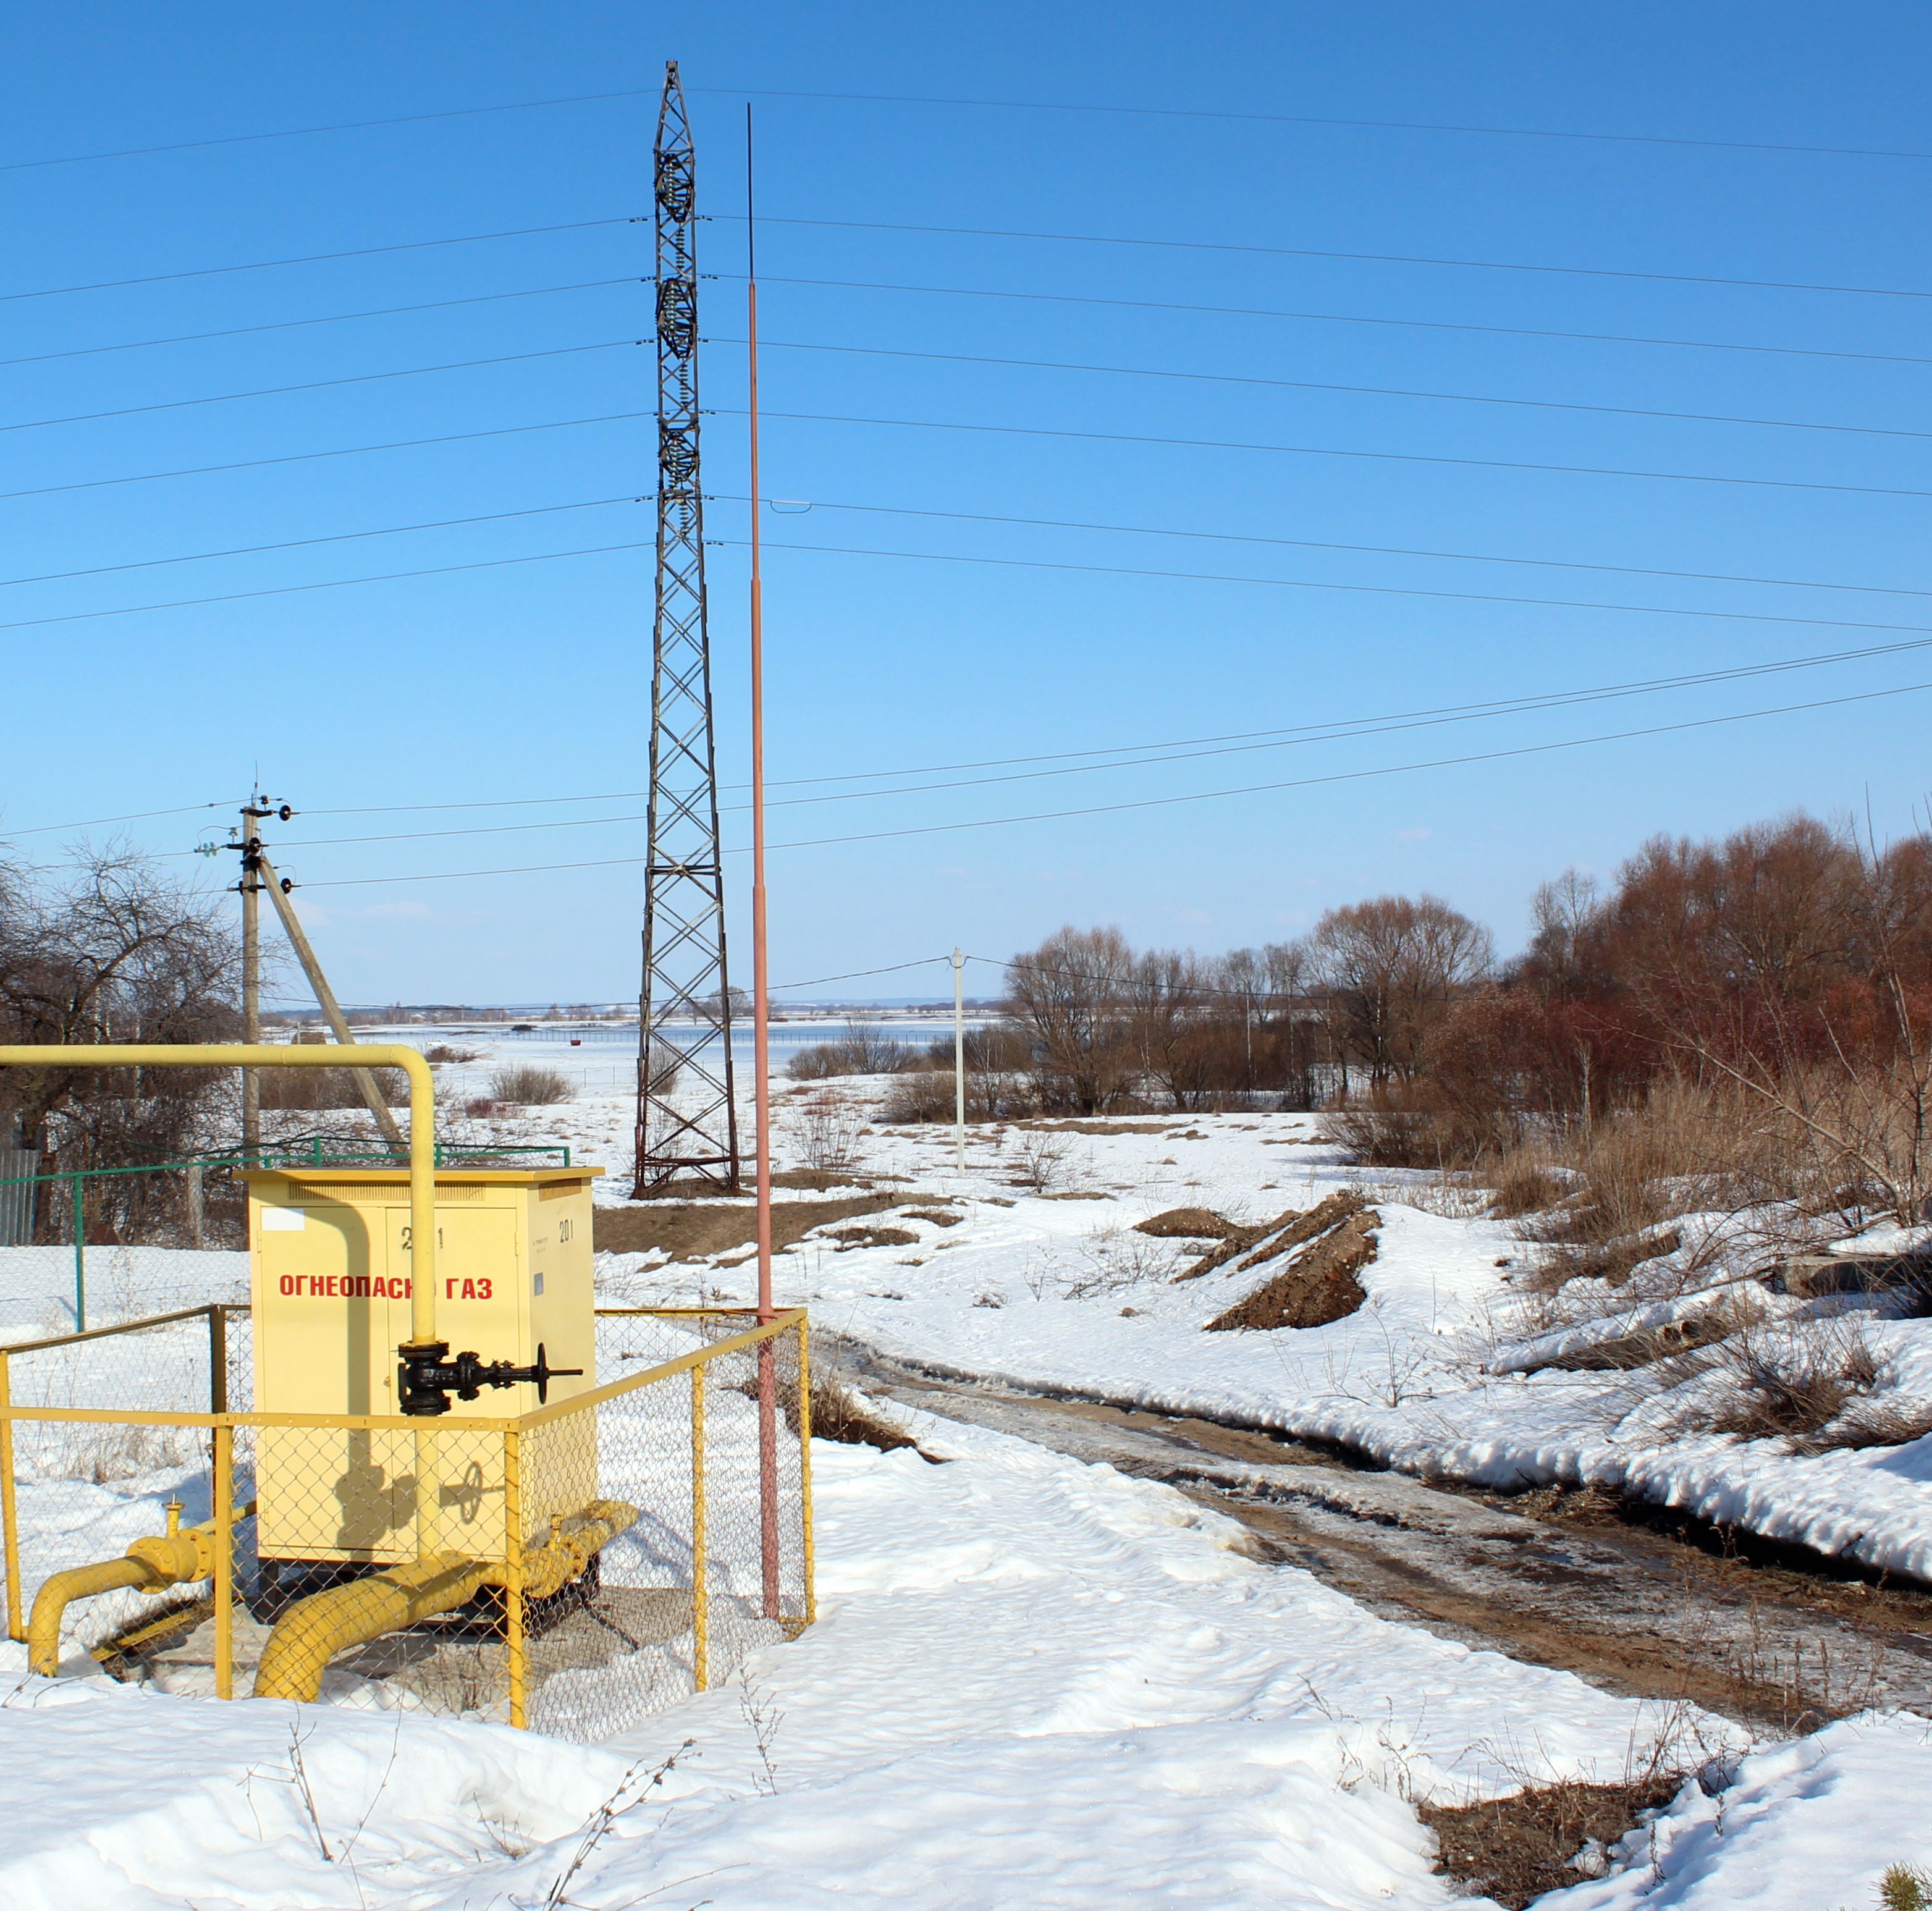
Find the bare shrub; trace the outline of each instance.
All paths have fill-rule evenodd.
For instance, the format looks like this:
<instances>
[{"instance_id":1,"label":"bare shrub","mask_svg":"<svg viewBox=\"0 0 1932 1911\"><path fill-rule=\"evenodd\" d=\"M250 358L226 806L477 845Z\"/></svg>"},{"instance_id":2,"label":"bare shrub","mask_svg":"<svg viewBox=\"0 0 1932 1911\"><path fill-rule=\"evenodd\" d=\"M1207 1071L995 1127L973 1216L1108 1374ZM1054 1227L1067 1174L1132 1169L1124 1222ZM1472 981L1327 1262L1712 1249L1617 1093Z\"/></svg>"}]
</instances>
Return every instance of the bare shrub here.
<instances>
[{"instance_id":1,"label":"bare shrub","mask_svg":"<svg viewBox=\"0 0 1932 1911\"><path fill-rule=\"evenodd\" d=\"M1570 1192L1570 1180L1552 1166L1545 1151L1524 1147L1508 1152L1488 1178L1490 1183L1490 1213L1499 1218L1519 1218L1553 1208Z\"/></svg>"},{"instance_id":2,"label":"bare shrub","mask_svg":"<svg viewBox=\"0 0 1932 1911\"><path fill-rule=\"evenodd\" d=\"M365 1105L355 1069L344 1068L265 1069L260 1074L260 1106L266 1110L316 1111L363 1108ZM400 1106L408 1100L406 1079L401 1070L392 1068L370 1069L386 1106Z\"/></svg>"},{"instance_id":3,"label":"bare shrub","mask_svg":"<svg viewBox=\"0 0 1932 1911\"><path fill-rule=\"evenodd\" d=\"M1014 1168L1014 1184L1027 1187L1036 1194L1046 1195L1058 1187L1064 1179L1071 1148L1066 1137L1049 1130L1029 1129L1016 1131L1017 1138L1010 1164Z\"/></svg>"},{"instance_id":4,"label":"bare shrub","mask_svg":"<svg viewBox=\"0 0 1932 1911\"><path fill-rule=\"evenodd\" d=\"M817 1174L840 1174L856 1167L860 1155L860 1140L865 1124L862 1109L850 1097L829 1091L812 1094L790 1112L789 1138L793 1151L801 1166Z\"/></svg>"},{"instance_id":5,"label":"bare shrub","mask_svg":"<svg viewBox=\"0 0 1932 1911\"><path fill-rule=\"evenodd\" d=\"M894 1073L914 1064L916 1052L876 1027L849 1018L837 1040L800 1050L787 1064L787 1073L795 1080L821 1080L838 1076Z\"/></svg>"},{"instance_id":6,"label":"bare shrub","mask_svg":"<svg viewBox=\"0 0 1932 1911\"><path fill-rule=\"evenodd\" d=\"M559 1070L533 1064L506 1065L494 1072L490 1081L490 1094L497 1102L526 1106L552 1106L571 1099L574 1091L568 1077Z\"/></svg>"},{"instance_id":7,"label":"bare shrub","mask_svg":"<svg viewBox=\"0 0 1932 1911\"><path fill-rule=\"evenodd\" d=\"M433 1065L461 1064L481 1059L479 1052L461 1048L444 1044L436 1044L424 1052L424 1060Z\"/></svg>"}]
</instances>

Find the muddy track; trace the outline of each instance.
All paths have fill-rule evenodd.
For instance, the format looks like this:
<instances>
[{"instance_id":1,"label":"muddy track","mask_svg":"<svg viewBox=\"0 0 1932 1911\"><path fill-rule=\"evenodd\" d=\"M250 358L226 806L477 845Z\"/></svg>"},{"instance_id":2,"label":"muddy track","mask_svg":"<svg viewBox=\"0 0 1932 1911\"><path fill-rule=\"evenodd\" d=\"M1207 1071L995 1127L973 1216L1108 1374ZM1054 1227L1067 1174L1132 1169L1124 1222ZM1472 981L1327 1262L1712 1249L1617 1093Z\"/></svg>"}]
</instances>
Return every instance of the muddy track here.
<instances>
[{"instance_id":1,"label":"muddy track","mask_svg":"<svg viewBox=\"0 0 1932 1911\"><path fill-rule=\"evenodd\" d=\"M1507 1500L1430 1485L1337 1451L1197 1419L1136 1412L1082 1399L1035 1396L938 1376L830 1336L814 1335L814 1347L866 1392L1172 1485L1241 1522L1258 1557L1304 1568L1380 1615L1522 1660L1570 1671L1610 1690L1664 1701L1688 1701L1764 1729L1798 1732L1873 1704L1902 1705L1932 1712L1932 1592L1874 1583L1788 1547L1736 1548L1712 1528L1590 1492L1543 1492Z\"/></svg>"}]
</instances>

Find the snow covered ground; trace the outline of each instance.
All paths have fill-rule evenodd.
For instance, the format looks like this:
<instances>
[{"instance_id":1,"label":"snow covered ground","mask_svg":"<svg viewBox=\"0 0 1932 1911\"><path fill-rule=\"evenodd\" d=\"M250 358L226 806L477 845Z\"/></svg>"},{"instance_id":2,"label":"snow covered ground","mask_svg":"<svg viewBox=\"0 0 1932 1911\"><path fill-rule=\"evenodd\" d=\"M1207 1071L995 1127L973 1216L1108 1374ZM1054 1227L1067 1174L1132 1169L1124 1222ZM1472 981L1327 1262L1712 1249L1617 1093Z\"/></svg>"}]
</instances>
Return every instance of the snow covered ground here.
<instances>
[{"instance_id":1,"label":"snow covered ground","mask_svg":"<svg viewBox=\"0 0 1932 1911\"><path fill-rule=\"evenodd\" d=\"M1450 1899L1412 1803L1476 1798L1562 1775L1616 1779L1645 1766L1657 1742L1704 1774L1617 1859L1621 1869L1551 1902L1583 1907L1867 1906L1886 1865L1932 1858L1921 1802L1932 1769L1924 1720L1870 1716L1754 1756L1718 1721L1608 1696L1579 1681L1379 1621L1298 1570L1254 1564L1239 1551L1239 1528L1173 1492L990 1433L920 1420L933 1465L912 1452L818 1446L822 1621L796 1643L763 1653L738 1684L682 1703L622 1739L586 1750L498 1728L328 1708L178 1699L93 1679L45 1682L20 1674L16 1648L0 1688L0 1901L20 1911L295 1911L293 1908L699 1906L758 1911L838 1905L955 1911L1442 1906Z\"/></svg>"},{"instance_id":2,"label":"snow covered ground","mask_svg":"<svg viewBox=\"0 0 1932 1911\"><path fill-rule=\"evenodd\" d=\"M1751 1904L1799 1911L1869 1906L1887 1864L1932 1863L1922 1798L1932 1776L1932 1725L1909 1714L1856 1718L1793 1744L1752 1748L1714 1719L1614 1699L1576 1679L1384 1622L1299 1571L1251 1562L1234 1527L1176 1494L992 1433L921 1420L918 1454L817 1445L820 1624L752 1660L740 1684L681 1703L595 1749L415 1716L194 1700L87 1679L41 1682L0 1657L0 1904L38 1906L403 1907L871 1905L941 1908L1436 1905L1450 1901L1414 1804L1484 1797L1566 1774L1614 1780L1645 1766L1658 1742L1697 1778L1595 1878L1545 1902L1563 1911ZM1932 1441L1799 1457L1777 1443L1672 1434L1675 1402L1640 1376L1530 1367L1531 1328L1510 1281L1526 1252L1510 1231L1384 1175L1369 1192L1382 1221L1361 1312L1320 1329L1206 1334L1204 1324L1275 1269L1172 1282L1194 1249L1134 1232L1133 1222L1185 1204L1247 1220L1306 1207L1358 1178L1294 1115L1136 1119L1106 1132L972 1131L963 1175L946 1132L864 1132L848 1172L922 1210L864 1216L913 1240L856 1245L821 1228L778 1262L779 1298L811 1304L814 1325L937 1369L1352 1442L1400 1467L1505 1484L1594 1481L1932 1577ZM632 1110L621 1082L602 1094L473 1130L571 1144L623 1192ZM742 1248L696 1263L603 1256L599 1280L614 1300L676 1302L749 1292ZM233 1294L240 1258L132 1250L122 1271L125 1312ZM1899 1399L1932 1400L1932 1323L1878 1320L1869 1329ZM870 1107L879 1084L838 1083L781 1098L779 1165L795 1167L813 1145L808 1103L827 1092ZM65 1274L57 1250L0 1250L0 1286L58 1300ZM71 1490L72 1542L92 1545L128 1496Z\"/></svg>"}]
</instances>

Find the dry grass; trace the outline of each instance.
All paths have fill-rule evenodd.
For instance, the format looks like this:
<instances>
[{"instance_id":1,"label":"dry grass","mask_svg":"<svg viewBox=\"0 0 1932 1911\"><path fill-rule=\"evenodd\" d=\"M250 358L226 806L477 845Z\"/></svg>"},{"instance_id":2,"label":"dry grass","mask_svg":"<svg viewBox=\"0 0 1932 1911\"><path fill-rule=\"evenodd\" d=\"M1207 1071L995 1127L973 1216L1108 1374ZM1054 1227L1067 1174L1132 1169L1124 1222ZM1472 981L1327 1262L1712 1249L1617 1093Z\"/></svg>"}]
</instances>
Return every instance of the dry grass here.
<instances>
[{"instance_id":1,"label":"dry grass","mask_svg":"<svg viewBox=\"0 0 1932 1911\"><path fill-rule=\"evenodd\" d=\"M1700 1401L1679 1409L1666 1430L1672 1435L1715 1432L1748 1441L1782 1438L1796 1451L1818 1451L1856 1443L1846 1412L1888 1378L1888 1364L1873 1346L1862 1322L1844 1318L1784 1328L1754 1324L1687 1360L1684 1377L1708 1376L1712 1382Z\"/></svg>"},{"instance_id":2,"label":"dry grass","mask_svg":"<svg viewBox=\"0 0 1932 1911\"><path fill-rule=\"evenodd\" d=\"M355 1070L335 1067L262 1070L260 1076L261 1106L264 1109L314 1111L364 1108L365 1102ZM408 1099L406 1079L400 1070L380 1068L370 1070L386 1106L405 1104Z\"/></svg>"},{"instance_id":3,"label":"dry grass","mask_svg":"<svg viewBox=\"0 0 1932 1911\"><path fill-rule=\"evenodd\" d=\"M525 1106L552 1106L572 1099L574 1090L568 1077L558 1070L532 1064L508 1065L494 1072L490 1081L490 1094L498 1102Z\"/></svg>"},{"instance_id":4,"label":"dry grass","mask_svg":"<svg viewBox=\"0 0 1932 1911\"><path fill-rule=\"evenodd\" d=\"M893 1226L863 1226L837 1228L830 1231L825 1238L840 1244L835 1251L844 1252L859 1248L916 1245L920 1237L909 1229Z\"/></svg>"},{"instance_id":5,"label":"dry grass","mask_svg":"<svg viewBox=\"0 0 1932 1911\"><path fill-rule=\"evenodd\" d=\"M439 1043L424 1052L424 1060L433 1065L466 1064L480 1059L480 1053Z\"/></svg>"},{"instance_id":6,"label":"dry grass","mask_svg":"<svg viewBox=\"0 0 1932 1911\"><path fill-rule=\"evenodd\" d=\"M1418 1814L1438 1838L1436 1868L1469 1894L1486 1894L1512 1911L1520 1911L1545 1892L1581 1882L1587 1874L1570 1863L1594 1840L1597 1847L1611 1845L1642 1822L1642 1814L1666 1805L1683 1784L1682 1774L1658 1772L1611 1785L1574 1781L1522 1790L1508 1797L1464 1806L1422 1805Z\"/></svg>"}]
</instances>

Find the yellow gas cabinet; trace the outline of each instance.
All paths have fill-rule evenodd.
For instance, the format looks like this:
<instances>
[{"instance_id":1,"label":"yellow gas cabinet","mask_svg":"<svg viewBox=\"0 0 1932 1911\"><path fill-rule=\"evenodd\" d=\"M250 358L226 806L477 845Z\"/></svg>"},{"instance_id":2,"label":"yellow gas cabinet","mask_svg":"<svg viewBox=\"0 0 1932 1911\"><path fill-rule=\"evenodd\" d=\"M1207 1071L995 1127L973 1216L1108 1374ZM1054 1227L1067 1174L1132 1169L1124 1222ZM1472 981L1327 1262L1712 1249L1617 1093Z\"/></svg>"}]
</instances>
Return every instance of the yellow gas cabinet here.
<instances>
[{"instance_id":1,"label":"yellow gas cabinet","mask_svg":"<svg viewBox=\"0 0 1932 1911\"><path fill-rule=\"evenodd\" d=\"M408 1176L404 1168L291 1168L248 1171L255 1408L259 1414L392 1418L399 1414L398 1346L410 1338L412 1262ZM505 1547L503 1441L421 1420L408 1429L263 1426L257 1429L255 1460L258 1553L263 1560L396 1564L434 1550L502 1558ZM596 1386L591 1182L600 1168L438 1170L436 1176L437 1336L452 1347L519 1366L548 1363L553 1403ZM552 1511L580 1508L597 1496L596 1438L586 1430L576 1437L531 1440L520 1473L526 1542L542 1531ZM508 1420L536 1406L538 1388L526 1381L454 1404L464 1419Z\"/></svg>"}]
</instances>

